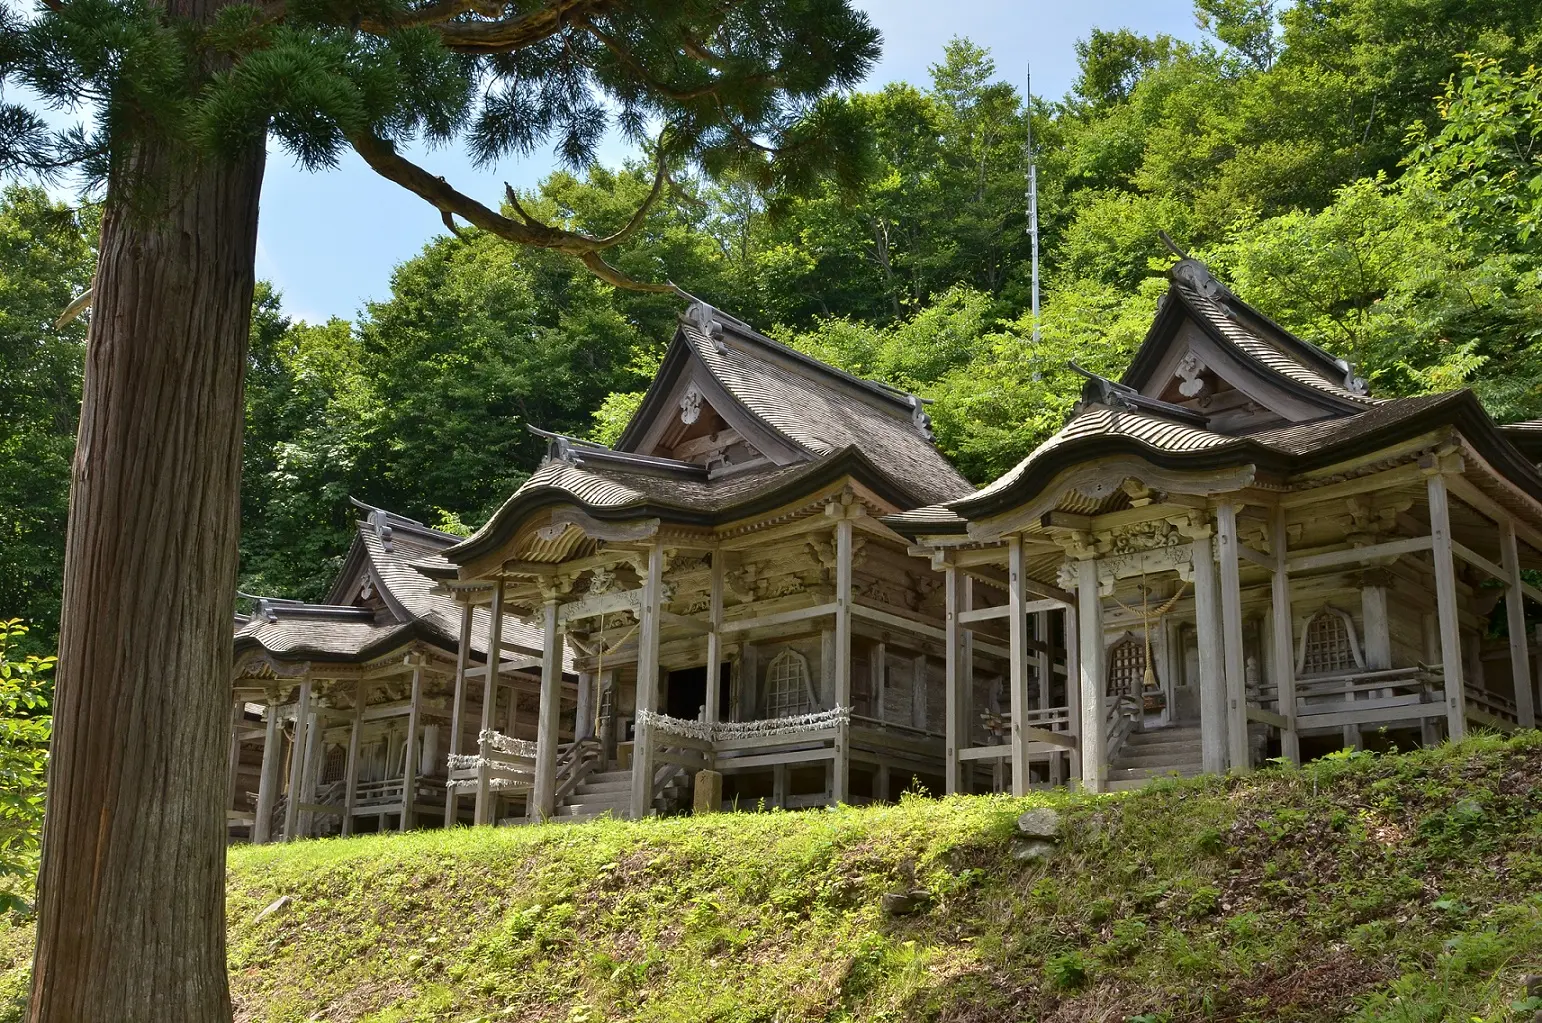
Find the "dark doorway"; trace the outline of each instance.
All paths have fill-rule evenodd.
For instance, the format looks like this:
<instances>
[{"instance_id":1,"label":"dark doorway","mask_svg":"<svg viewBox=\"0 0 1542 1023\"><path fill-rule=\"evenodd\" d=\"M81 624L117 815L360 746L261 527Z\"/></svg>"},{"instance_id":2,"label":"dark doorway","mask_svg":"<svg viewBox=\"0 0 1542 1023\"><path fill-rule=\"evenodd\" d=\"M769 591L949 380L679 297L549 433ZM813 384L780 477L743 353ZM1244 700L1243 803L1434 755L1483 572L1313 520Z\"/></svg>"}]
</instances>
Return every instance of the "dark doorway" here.
<instances>
[{"instance_id":1,"label":"dark doorway","mask_svg":"<svg viewBox=\"0 0 1542 1023\"><path fill-rule=\"evenodd\" d=\"M697 718L706 702L706 690L707 668L704 666L668 671L665 702L665 712L670 716L690 720ZM730 693L729 665L721 665L719 697L720 716L729 716L728 700Z\"/></svg>"}]
</instances>

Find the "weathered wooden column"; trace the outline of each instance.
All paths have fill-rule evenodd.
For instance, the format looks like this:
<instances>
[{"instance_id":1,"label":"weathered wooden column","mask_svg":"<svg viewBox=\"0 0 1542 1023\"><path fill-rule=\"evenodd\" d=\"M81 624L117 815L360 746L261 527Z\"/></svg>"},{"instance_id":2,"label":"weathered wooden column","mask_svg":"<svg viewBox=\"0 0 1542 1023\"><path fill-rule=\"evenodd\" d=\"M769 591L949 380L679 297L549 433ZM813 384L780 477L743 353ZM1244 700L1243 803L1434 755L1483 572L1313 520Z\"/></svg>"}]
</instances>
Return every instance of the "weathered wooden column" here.
<instances>
[{"instance_id":1,"label":"weathered wooden column","mask_svg":"<svg viewBox=\"0 0 1542 1023\"><path fill-rule=\"evenodd\" d=\"M300 683L295 711L293 735L290 746L290 766L284 818L283 837L284 842L292 841L297 835L300 805L306 763L307 735L310 710L311 682L308 674Z\"/></svg>"},{"instance_id":2,"label":"weathered wooden column","mask_svg":"<svg viewBox=\"0 0 1542 1023\"><path fill-rule=\"evenodd\" d=\"M836 554L835 622L834 626L835 706L851 711L853 707L852 680L853 527L852 516L860 511L860 507L852 504L826 506L828 513L832 508L840 517L835 526ZM830 803L838 805L849 800L849 723L838 724L831 770Z\"/></svg>"},{"instance_id":3,"label":"weathered wooden column","mask_svg":"<svg viewBox=\"0 0 1542 1023\"><path fill-rule=\"evenodd\" d=\"M1081 750L1084 727L1082 708L1079 693L1081 674L1079 619L1075 606L1066 606L1063 612L1063 624L1068 714L1068 732L1077 742L1077 750L1067 757L1070 773L1079 783L1083 776L1083 770Z\"/></svg>"},{"instance_id":4,"label":"weathered wooden column","mask_svg":"<svg viewBox=\"0 0 1542 1023\"><path fill-rule=\"evenodd\" d=\"M662 543L655 539L648 548L643 590L638 613L640 617L636 688L636 704L637 716L633 749L631 807L633 819L648 816L652 810L655 760L652 729L645 717L656 712L660 685L659 649L661 632L663 553Z\"/></svg>"},{"instance_id":5,"label":"weathered wooden column","mask_svg":"<svg viewBox=\"0 0 1542 1023\"><path fill-rule=\"evenodd\" d=\"M1274 563L1271 585L1271 671L1278 696L1278 712L1288 723L1281 733L1282 755L1294 763L1300 763L1299 736L1296 723L1297 709L1295 678L1295 654L1287 552L1287 534L1284 508L1278 505L1272 513L1270 545Z\"/></svg>"},{"instance_id":6,"label":"weathered wooden column","mask_svg":"<svg viewBox=\"0 0 1542 1023\"><path fill-rule=\"evenodd\" d=\"M1432 542L1431 551L1435 576L1438 631L1446 702L1448 739L1455 741L1464 737L1466 728L1464 676L1462 661L1459 613L1449 517L1449 500L1443 475L1437 473L1429 477L1427 486Z\"/></svg>"},{"instance_id":7,"label":"weathered wooden column","mask_svg":"<svg viewBox=\"0 0 1542 1023\"><path fill-rule=\"evenodd\" d=\"M1053 725L1049 716L1054 668L1053 645L1051 641L1050 617L1048 610L1035 612L1033 618L1033 638L1041 645L1035 653L1035 671L1039 686L1038 709L1042 712L1040 720L1042 727L1053 731ZM1048 783L1053 786L1064 782L1061 754L1052 751L1047 757L1046 770Z\"/></svg>"},{"instance_id":8,"label":"weathered wooden column","mask_svg":"<svg viewBox=\"0 0 1542 1023\"><path fill-rule=\"evenodd\" d=\"M1211 526L1204 522L1191 522L1187 531L1192 540L1191 557L1197 636L1199 652L1202 763L1205 773L1224 774L1228 764L1227 707L1223 646L1223 625L1218 604L1216 572Z\"/></svg>"},{"instance_id":9,"label":"weathered wooden column","mask_svg":"<svg viewBox=\"0 0 1542 1023\"><path fill-rule=\"evenodd\" d=\"M1523 728L1535 728L1536 718L1524 608L1524 600L1518 544L1513 522L1507 518L1501 525L1501 560L1505 574L1507 627L1513 689L1519 726Z\"/></svg>"},{"instance_id":10,"label":"weathered wooden column","mask_svg":"<svg viewBox=\"0 0 1542 1023\"><path fill-rule=\"evenodd\" d=\"M271 827L273 810L280 779L282 733L280 725L280 711L274 699L270 694L265 710L265 728L263 753L259 779L259 788L253 828L253 844L265 844L271 841Z\"/></svg>"},{"instance_id":11,"label":"weathered wooden column","mask_svg":"<svg viewBox=\"0 0 1542 1023\"><path fill-rule=\"evenodd\" d=\"M399 830L405 832L411 829L415 822L416 788L420 763L420 755L417 740L421 717L422 680L423 676L423 660L421 655L415 655L413 659L407 732L403 768L403 799Z\"/></svg>"},{"instance_id":12,"label":"weathered wooden column","mask_svg":"<svg viewBox=\"0 0 1542 1023\"><path fill-rule=\"evenodd\" d=\"M577 672L576 689L576 701L574 723L574 742L581 741L593 735L594 697L594 676L592 672Z\"/></svg>"},{"instance_id":13,"label":"weathered wooden column","mask_svg":"<svg viewBox=\"0 0 1542 1023\"><path fill-rule=\"evenodd\" d=\"M345 771L345 792L341 834L346 837L353 833L355 815L357 807L358 765L364 715L368 693L369 682L361 680L357 684L355 694L355 705L351 721Z\"/></svg>"},{"instance_id":14,"label":"weathered wooden column","mask_svg":"<svg viewBox=\"0 0 1542 1023\"><path fill-rule=\"evenodd\" d=\"M1081 728L1081 777L1083 788L1093 792L1106 791L1108 767L1105 696L1106 656L1103 616L1096 559L1089 558L1076 563L1078 604Z\"/></svg>"},{"instance_id":15,"label":"weathered wooden column","mask_svg":"<svg viewBox=\"0 0 1542 1023\"><path fill-rule=\"evenodd\" d=\"M1252 769L1248 739L1245 663L1241 606L1239 538L1236 519L1237 509L1233 503L1223 501L1216 509L1219 551L1221 604L1223 633L1223 664L1226 707L1228 765L1232 771L1246 772Z\"/></svg>"},{"instance_id":16,"label":"weathered wooden column","mask_svg":"<svg viewBox=\"0 0 1542 1023\"><path fill-rule=\"evenodd\" d=\"M231 741L227 764L227 807L233 811L235 807L240 764L241 732L244 724L245 706L244 697L234 696L232 702L232 709L230 719L230 733Z\"/></svg>"},{"instance_id":17,"label":"weathered wooden column","mask_svg":"<svg viewBox=\"0 0 1542 1023\"><path fill-rule=\"evenodd\" d=\"M462 737L466 684L466 671L469 664L473 618L473 605L468 601L463 604L456 664L454 691L452 699L450 731L446 761L462 752ZM447 783L444 817L444 826L449 827L457 823L460 800L458 791Z\"/></svg>"},{"instance_id":18,"label":"weathered wooden column","mask_svg":"<svg viewBox=\"0 0 1542 1023\"><path fill-rule=\"evenodd\" d=\"M1025 604L1025 559L1021 536L1015 535L1008 538L1008 551L1009 699L1009 706L1012 719L1008 740L1011 764L1012 793L1020 797L1029 791L1031 781L1026 724L1030 708L1027 682L1029 659L1026 631L1027 623Z\"/></svg>"},{"instance_id":19,"label":"weathered wooden column","mask_svg":"<svg viewBox=\"0 0 1542 1023\"><path fill-rule=\"evenodd\" d=\"M497 688L502 657L501 652L505 582L500 578L494 581L490 615L489 633L477 750L481 750L480 733L491 731L493 727ZM491 780L489 768L485 761L478 766L478 783L474 812L474 825L492 823L494 797L490 785Z\"/></svg>"},{"instance_id":20,"label":"weathered wooden column","mask_svg":"<svg viewBox=\"0 0 1542 1023\"><path fill-rule=\"evenodd\" d=\"M706 638L706 672L705 717L708 722L718 722L721 718L721 682L722 642L720 630L722 625L725 583L726 552L718 548L711 553L708 618L709 631Z\"/></svg>"},{"instance_id":21,"label":"weathered wooden column","mask_svg":"<svg viewBox=\"0 0 1542 1023\"><path fill-rule=\"evenodd\" d=\"M555 594L549 594L543 605L543 646L539 705L537 715L537 745L534 787L527 809L527 818L534 823L545 820L554 815L559 731L563 637L558 624L559 601Z\"/></svg>"},{"instance_id":22,"label":"weathered wooden column","mask_svg":"<svg viewBox=\"0 0 1542 1023\"><path fill-rule=\"evenodd\" d=\"M968 577L951 563L945 569L945 789L948 795L962 791L962 762L958 755L967 745L967 732L965 728L964 665L962 646L962 624L957 620L962 602L962 581Z\"/></svg>"}]
</instances>

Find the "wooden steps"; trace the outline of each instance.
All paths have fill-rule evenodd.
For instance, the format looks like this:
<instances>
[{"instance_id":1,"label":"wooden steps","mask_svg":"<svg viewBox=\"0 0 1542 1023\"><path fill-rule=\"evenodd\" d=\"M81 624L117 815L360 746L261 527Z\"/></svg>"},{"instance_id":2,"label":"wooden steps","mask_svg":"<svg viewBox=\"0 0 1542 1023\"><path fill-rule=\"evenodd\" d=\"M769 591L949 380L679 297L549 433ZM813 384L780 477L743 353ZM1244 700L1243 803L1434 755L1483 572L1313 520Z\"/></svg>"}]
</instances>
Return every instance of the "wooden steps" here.
<instances>
[{"instance_id":1,"label":"wooden steps","mask_svg":"<svg viewBox=\"0 0 1542 1023\"><path fill-rule=\"evenodd\" d=\"M573 821L590 819L609 813L618 818L629 816L631 795L631 772L626 770L593 773L579 784L574 791L555 811L555 819Z\"/></svg>"},{"instance_id":2,"label":"wooden steps","mask_svg":"<svg viewBox=\"0 0 1542 1023\"><path fill-rule=\"evenodd\" d=\"M1142 787L1154 779L1171 776L1193 777L1203 772L1201 753L1201 733L1198 726L1171 726L1166 728L1134 732L1129 735L1119 753L1110 764L1108 774L1108 791L1124 791Z\"/></svg>"}]
</instances>

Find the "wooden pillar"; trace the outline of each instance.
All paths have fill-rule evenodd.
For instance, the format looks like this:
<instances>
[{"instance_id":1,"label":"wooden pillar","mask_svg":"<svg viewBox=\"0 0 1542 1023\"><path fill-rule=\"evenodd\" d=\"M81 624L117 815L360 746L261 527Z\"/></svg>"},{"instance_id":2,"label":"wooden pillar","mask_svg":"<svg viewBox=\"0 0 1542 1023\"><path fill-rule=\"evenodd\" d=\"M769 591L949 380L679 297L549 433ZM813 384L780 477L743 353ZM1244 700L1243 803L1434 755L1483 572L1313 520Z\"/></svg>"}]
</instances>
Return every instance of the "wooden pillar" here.
<instances>
[{"instance_id":1,"label":"wooden pillar","mask_svg":"<svg viewBox=\"0 0 1542 1023\"><path fill-rule=\"evenodd\" d=\"M1296 725L1297 709L1295 682L1295 658L1292 615L1287 555L1287 536L1284 507L1275 507L1271 519L1271 553L1275 562L1271 582L1271 672L1278 694L1278 712L1286 719L1287 725L1281 732L1282 755L1294 763L1300 763L1299 736Z\"/></svg>"},{"instance_id":2,"label":"wooden pillar","mask_svg":"<svg viewBox=\"0 0 1542 1023\"><path fill-rule=\"evenodd\" d=\"M294 729L290 749L290 767L286 798L283 833L283 839L286 843L297 837L300 804L304 777L307 726L310 715L310 680L307 676L301 681L296 705Z\"/></svg>"},{"instance_id":3,"label":"wooden pillar","mask_svg":"<svg viewBox=\"0 0 1542 1023\"><path fill-rule=\"evenodd\" d=\"M705 717L708 722L718 722L722 717L721 692L722 641L720 631L722 623L725 583L726 559L727 553L718 548L711 553L708 618L709 630L706 639L706 672Z\"/></svg>"},{"instance_id":4,"label":"wooden pillar","mask_svg":"<svg viewBox=\"0 0 1542 1023\"><path fill-rule=\"evenodd\" d=\"M849 711L852 707L852 641L853 525L850 516L855 506L834 506L843 516L835 525L836 540L835 641L835 704ZM849 725L838 725L831 771L830 801L837 805L849 801Z\"/></svg>"},{"instance_id":5,"label":"wooden pillar","mask_svg":"<svg viewBox=\"0 0 1542 1023\"><path fill-rule=\"evenodd\" d=\"M308 718L304 748L305 760L301 792L298 834L303 837L314 837L314 812L304 807L316 804L316 793L324 760L324 733L319 712L313 708Z\"/></svg>"},{"instance_id":6,"label":"wooden pillar","mask_svg":"<svg viewBox=\"0 0 1542 1023\"><path fill-rule=\"evenodd\" d=\"M579 672L577 676L576 706L574 724L574 741L581 741L593 736L594 701L593 697L594 685L594 675L590 672Z\"/></svg>"},{"instance_id":7,"label":"wooden pillar","mask_svg":"<svg viewBox=\"0 0 1542 1023\"><path fill-rule=\"evenodd\" d=\"M405 833L415 825L416 788L420 766L420 757L417 740L420 725L423 669L421 657L416 657L412 666L411 689L403 769L403 784L402 807L398 830Z\"/></svg>"},{"instance_id":8,"label":"wooden pillar","mask_svg":"<svg viewBox=\"0 0 1542 1023\"><path fill-rule=\"evenodd\" d=\"M1027 678L1029 655L1026 633L1027 621L1025 609L1025 559L1021 537L1015 534L1008 538L1009 569L1008 581L1009 667L1008 683L1010 712L1012 719L1008 740L1010 750L1012 794L1020 796L1029 792L1030 775L1027 749L1028 741L1025 729L1029 707Z\"/></svg>"},{"instance_id":9,"label":"wooden pillar","mask_svg":"<svg viewBox=\"0 0 1542 1023\"><path fill-rule=\"evenodd\" d=\"M1080 781L1083 776L1081 745L1084 731L1081 701L1078 697L1081 678L1080 640L1078 615L1075 607L1067 606L1063 612L1063 624L1068 714L1067 733L1077 739L1078 749L1068 756L1068 766L1072 777Z\"/></svg>"},{"instance_id":10,"label":"wooden pillar","mask_svg":"<svg viewBox=\"0 0 1542 1023\"><path fill-rule=\"evenodd\" d=\"M1247 716L1245 662L1241 606L1239 538L1236 519L1236 505L1224 501L1216 509L1218 532L1225 691L1228 747L1227 754L1228 766L1234 772L1248 772L1251 768Z\"/></svg>"},{"instance_id":11,"label":"wooden pillar","mask_svg":"<svg viewBox=\"0 0 1542 1023\"><path fill-rule=\"evenodd\" d=\"M345 792L341 834L346 837L352 834L357 803L358 773L358 763L364 713L368 692L368 683L362 680L356 684L355 705L351 723L345 770Z\"/></svg>"},{"instance_id":12,"label":"wooden pillar","mask_svg":"<svg viewBox=\"0 0 1542 1023\"><path fill-rule=\"evenodd\" d=\"M660 685L659 654L662 602L663 547L656 539L648 548L642 598L639 610L640 619L635 702L638 714L633 749L631 805L631 816L636 819L646 816L651 812L653 799L654 747L651 729L643 719L644 713L656 712Z\"/></svg>"},{"instance_id":13,"label":"wooden pillar","mask_svg":"<svg viewBox=\"0 0 1542 1023\"><path fill-rule=\"evenodd\" d=\"M1096 559L1076 562L1079 636L1081 731L1081 776L1083 787L1092 792L1104 792L1107 786L1107 744L1105 694L1105 638Z\"/></svg>"},{"instance_id":14,"label":"wooden pillar","mask_svg":"<svg viewBox=\"0 0 1542 1023\"><path fill-rule=\"evenodd\" d=\"M554 597L548 597L543 606L543 648L540 697L537 721L537 746L534 788L527 809L529 821L536 822L550 818L555 810L556 771L558 750L561 695L561 652L563 640L558 625L559 601Z\"/></svg>"},{"instance_id":15,"label":"wooden pillar","mask_svg":"<svg viewBox=\"0 0 1542 1023\"><path fill-rule=\"evenodd\" d=\"M462 752L461 734L463 726L466 684L466 671L469 663L473 617L473 606L468 602L463 605L456 664L456 668L447 759ZM459 800L458 790L447 784L444 817L444 826L449 827L455 824L458 818Z\"/></svg>"},{"instance_id":16,"label":"wooden pillar","mask_svg":"<svg viewBox=\"0 0 1542 1023\"><path fill-rule=\"evenodd\" d=\"M1464 738L1466 727L1464 675L1463 671L1455 567L1452 553L1448 495L1443 475L1436 474L1429 477L1427 484L1431 529L1439 640L1446 702L1448 738L1454 741Z\"/></svg>"},{"instance_id":17,"label":"wooden pillar","mask_svg":"<svg viewBox=\"0 0 1542 1023\"><path fill-rule=\"evenodd\" d=\"M253 843L265 844L271 841L271 821L280 777L282 734L279 709L270 698L265 711L265 729L263 753L259 779L259 788L253 830Z\"/></svg>"},{"instance_id":18,"label":"wooden pillar","mask_svg":"<svg viewBox=\"0 0 1542 1023\"><path fill-rule=\"evenodd\" d=\"M1206 525L1192 530L1192 571L1199 656L1202 751L1203 768L1207 773L1220 774L1225 772L1228 760L1227 707L1223 657L1223 628L1218 602L1213 544L1210 527Z\"/></svg>"},{"instance_id":19,"label":"wooden pillar","mask_svg":"<svg viewBox=\"0 0 1542 1023\"><path fill-rule=\"evenodd\" d=\"M887 645L881 641L873 644L869 649L869 690L874 696L873 716L881 722L885 721L887 677Z\"/></svg>"},{"instance_id":20,"label":"wooden pillar","mask_svg":"<svg viewBox=\"0 0 1542 1023\"><path fill-rule=\"evenodd\" d=\"M227 763L227 807L235 809L240 763L241 741L240 734L244 724L245 706L245 697L235 696L232 701L232 708L230 720L230 744Z\"/></svg>"},{"instance_id":21,"label":"wooden pillar","mask_svg":"<svg viewBox=\"0 0 1542 1023\"><path fill-rule=\"evenodd\" d=\"M494 582L490 619L479 734L493 729L497 688L502 657L501 653L504 593L504 581L499 579ZM490 785L490 773L488 767L484 764L478 768L478 783L475 802L474 823L479 825L492 823L494 797Z\"/></svg>"},{"instance_id":22,"label":"wooden pillar","mask_svg":"<svg viewBox=\"0 0 1542 1023\"><path fill-rule=\"evenodd\" d=\"M1524 612L1521 570L1517 539L1513 522L1507 518L1501 525L1501 558L1506 577L1506 606L1508 638L1514 696L1520 728L1535 728L1536 717Z\"/></svg>"},{"instance_id":23,"label":"wooden pillar","mask_svg":"<svg viewBox=\"0 0 1542 1023\"><path fill-rule=\"evenodd\" d=\"M963 791L960 753L967 745L967 731L965 727L964 670L961 643L963 629L957 618L962 601L961 582L968 577L950 563L945 568L945 772L945 790L948 795Z\"/></svg>"}]
</instances>

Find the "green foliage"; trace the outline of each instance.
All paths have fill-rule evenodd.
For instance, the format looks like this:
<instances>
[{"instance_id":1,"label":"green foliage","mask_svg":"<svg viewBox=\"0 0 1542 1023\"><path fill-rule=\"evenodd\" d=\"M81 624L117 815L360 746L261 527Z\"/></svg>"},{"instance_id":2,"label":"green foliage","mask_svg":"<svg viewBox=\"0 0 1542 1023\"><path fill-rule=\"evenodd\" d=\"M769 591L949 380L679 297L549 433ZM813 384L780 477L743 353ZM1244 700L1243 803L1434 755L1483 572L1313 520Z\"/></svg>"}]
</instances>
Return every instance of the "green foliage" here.
<instances>
[{"instance_id":1,"label":"green foliage","mask_svg":"<svg viewBox=\"0 0 1542 1023\"><path fill-rule=\"evenodd\" d=\"M80 395L85 326L78 321L56 330L52 323L77 294L86 288L94 268L94 213L69 209L50 200L42 190L12 185L0 193L0 605L34 623L33 635L15 640L37 653L53 647L62 593L61 581L70 474Z\"/></svg>"},{"instance_id":2,"label":"green foliage","mask_svg":"<svg viewBox=\"0 0 1542 1023\"><path fill-rule=\"evenodd\" d=\"M33 883L43 821L45 780L51 721L47 711L51 687L47 677L55 662L54 656L18 655L17 649L28 630L20 619L0 620L0 917L31 912L28 897Z\"/></svg>"}]
</instances>

